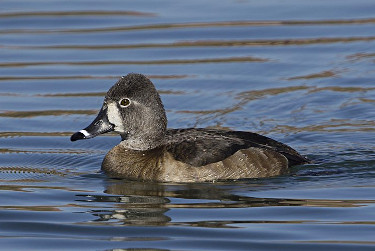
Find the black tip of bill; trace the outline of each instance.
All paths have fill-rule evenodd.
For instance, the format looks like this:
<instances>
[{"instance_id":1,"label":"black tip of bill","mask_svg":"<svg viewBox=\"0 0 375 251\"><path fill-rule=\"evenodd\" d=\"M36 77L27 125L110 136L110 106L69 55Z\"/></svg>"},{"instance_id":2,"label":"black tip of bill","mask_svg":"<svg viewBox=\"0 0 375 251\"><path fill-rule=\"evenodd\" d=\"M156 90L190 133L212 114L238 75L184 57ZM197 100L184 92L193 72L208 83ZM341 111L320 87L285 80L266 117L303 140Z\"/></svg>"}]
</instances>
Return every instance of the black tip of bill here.
<instances>
[{"instance_id":1,"label":"black tip of bill","mask_svg":"<svg viewBox=\"0 0 375 251\"><path fill-rule=\"evenodd\" d=\"M73 134L70 139L71 141L75 141L79 140L84 139L86 138L84 134L81 132L77 132Z\"/></svg>"}]
</instances>

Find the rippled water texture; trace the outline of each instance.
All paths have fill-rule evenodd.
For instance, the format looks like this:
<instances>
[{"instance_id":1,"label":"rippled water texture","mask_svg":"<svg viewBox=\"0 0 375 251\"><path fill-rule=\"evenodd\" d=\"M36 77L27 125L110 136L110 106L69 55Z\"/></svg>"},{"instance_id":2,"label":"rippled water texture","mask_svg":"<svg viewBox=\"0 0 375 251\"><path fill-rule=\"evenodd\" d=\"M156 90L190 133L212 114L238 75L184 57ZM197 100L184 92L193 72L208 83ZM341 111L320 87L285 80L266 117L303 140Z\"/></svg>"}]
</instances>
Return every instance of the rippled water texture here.
<instances>
[{"instance_id":1,"label":"rippled water texture","mask_svg":"<svg viewBox=\"0 0 375 251\"><path fill-rule=\"evenodd\" d=\"M258 1L235 0L181 1L33 1L1 0L0 20L0 250L109 250L113 249L212 250L375 250L375 190L374 185L375 139L375 4L374 0ZM198 184L162 184L112 180L99 172L102 159L108 150L119 142L119 137L111 134L85 141L71 143L68 136L90 123L100 107L105 93L118 77L131 72L140 72L150 77L160 92L166 108L170 127L210 127L254 131L274 138L290 145L313 160L313 164L293 168L288 175L274 178Z\"/></svg>"}]
</instances>

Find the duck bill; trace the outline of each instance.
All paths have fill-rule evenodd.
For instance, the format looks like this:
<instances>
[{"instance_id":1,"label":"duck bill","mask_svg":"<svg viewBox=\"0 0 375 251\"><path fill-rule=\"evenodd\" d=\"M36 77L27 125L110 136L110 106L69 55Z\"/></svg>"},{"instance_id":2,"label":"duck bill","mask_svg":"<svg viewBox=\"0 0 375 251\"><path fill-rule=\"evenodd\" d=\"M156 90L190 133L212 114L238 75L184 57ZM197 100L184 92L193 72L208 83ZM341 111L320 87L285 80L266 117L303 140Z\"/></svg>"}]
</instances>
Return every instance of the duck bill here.
<instances>
[{"instance_id":1,"label":"duck bill","mask_svg":"<svg viewBox=\"0 0 375 251\"><path fill-rule=\"evenodd\" d=\"M114 130L115 126L109 122L107 114L107 108L104 109L102 108L97 116L91 124L87 127L73 134L70 139L71 141L75 141L83 139L87 139L95 137L101 134L103 134Z\"/></svg>"}]
</instances>

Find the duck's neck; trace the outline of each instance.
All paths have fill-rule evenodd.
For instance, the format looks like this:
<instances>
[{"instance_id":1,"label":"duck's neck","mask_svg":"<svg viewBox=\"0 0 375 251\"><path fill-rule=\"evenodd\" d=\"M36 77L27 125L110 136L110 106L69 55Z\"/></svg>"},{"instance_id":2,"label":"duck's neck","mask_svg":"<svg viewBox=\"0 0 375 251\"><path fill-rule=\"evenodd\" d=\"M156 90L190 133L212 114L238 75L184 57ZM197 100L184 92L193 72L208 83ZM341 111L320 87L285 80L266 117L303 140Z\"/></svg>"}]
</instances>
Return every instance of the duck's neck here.
<instances>
[{"instance_id":1,"label":"duck's neck","mask_svg":"<svg viewBox=\"0 0 375 251\"><path fill-rule=\"evenodd\" d=\"M127 149L136 150L140 150L142 151L147 150L154 149L164 144L165 144L165 137L167 129L167 120L164 112L163 114L161 114L165 116L159 116L151 115L149 119L145 119L142 124L137 126L126 132L122 134L120 134L122 139L121 145Z\"/></svg>"},{"instance_id":2,"label":"duck's neck","mask_svg":"<svg viewBox=\"0 0 375 251\"><path fill-rule=\"evenodd\" d=\"M132 137L129 135L120 135L122 136L122 140L120 144L125 148L127 149L143 151L154 149L164 144L165 142L165 135L158 135L156 138L155 135L150 135L145 134L141 135L137 135L137 137Z\"/></svg>"}]
</instances>

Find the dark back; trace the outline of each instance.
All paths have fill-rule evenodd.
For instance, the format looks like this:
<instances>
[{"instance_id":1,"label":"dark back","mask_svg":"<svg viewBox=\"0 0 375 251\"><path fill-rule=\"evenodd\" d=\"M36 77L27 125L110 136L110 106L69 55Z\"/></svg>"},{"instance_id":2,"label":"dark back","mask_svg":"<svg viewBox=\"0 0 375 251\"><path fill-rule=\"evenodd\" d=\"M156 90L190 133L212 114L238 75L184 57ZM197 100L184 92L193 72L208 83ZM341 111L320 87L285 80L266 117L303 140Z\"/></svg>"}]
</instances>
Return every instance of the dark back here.
<instances>
[{"instance_id":1,"label":"dark back","mask_svg":"<svg viewBox=\"0 0 375 251\"><path fill-rule=\"evenodd\" d=\"M302 156L296 151L290 147L284 144L267 137L255 133L240 131L231 131L208 129L203 129L190 128L186 129L168 129L166 137L167 141L167 151L170 152L175 159L194 166L201 166L220 161L232 155L240 149L246 149L250 147L266 148L282 154L289 160L289 166L307 163L310 161Z\"/></svg>"}]
</instances>

